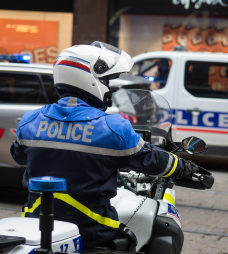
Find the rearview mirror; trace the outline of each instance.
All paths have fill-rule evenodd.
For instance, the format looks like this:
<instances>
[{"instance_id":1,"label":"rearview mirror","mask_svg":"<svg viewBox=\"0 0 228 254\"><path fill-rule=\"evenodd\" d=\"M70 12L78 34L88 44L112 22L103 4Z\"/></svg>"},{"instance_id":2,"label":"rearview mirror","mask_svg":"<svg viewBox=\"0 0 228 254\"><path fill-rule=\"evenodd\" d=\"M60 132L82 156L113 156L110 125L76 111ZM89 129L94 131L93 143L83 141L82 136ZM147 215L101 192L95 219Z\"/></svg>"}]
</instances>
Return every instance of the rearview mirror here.
<instances>
[{"instance_id":1,"label":"rearview mirror","mask_svg":"<svg viewBox=\"0 0 228 254\"><path fill-rule=\"evenodd\" d=\"M193 136L188 138L187 138L183 140L182 141L182 146L186 152L188 152L190 154L196 154L201 153L207 150L208 148L208 147L204 141L203 140Z\"/></svg>"}]
</instances>

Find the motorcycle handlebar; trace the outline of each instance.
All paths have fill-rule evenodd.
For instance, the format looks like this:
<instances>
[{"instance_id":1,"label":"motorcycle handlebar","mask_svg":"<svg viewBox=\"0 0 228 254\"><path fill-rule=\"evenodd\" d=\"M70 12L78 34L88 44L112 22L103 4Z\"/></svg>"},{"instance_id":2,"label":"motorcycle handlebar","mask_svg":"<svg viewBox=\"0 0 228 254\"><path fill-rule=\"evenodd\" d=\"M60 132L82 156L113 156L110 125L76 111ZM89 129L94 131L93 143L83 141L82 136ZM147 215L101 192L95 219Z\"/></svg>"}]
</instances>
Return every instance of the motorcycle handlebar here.
<instances>
[{"instance_id":1,"label":"motorcycle handlebar","mask_svg":"<svg viewBox=\"0 0 228 254\"><path fill-rule=\"evenodd\" d=\"M119 171L118 169L117 174L119 177L122 183L125 187L126 188L134 193L134 194L138 195L138 192L133 188L128 185L127 184L124 180L120 172Z\"/></svg>"},{"instance_id":2,"label":"motorcycle handlebar","mask_svg":"<svg viewBox=\"0 0 228 254\"><path fill-rule=\"evenodd\" d=\"M214 182L214 178L209 171L199 166L199 173L195 173L191 176L189 175L186 179L186 177L179 179L170 179L172 183L178 186L189 188L198 189L209 189L213 186ZM123 186L131 191L137 195L140 193L136 191L136 190L128 185L124 180L122 174L122 172L118 172L119 179L120 179ZM151 187L154 186L155 183L153 182L157 179L161 179L160 178L156 178L153 176L146 176L141 180L144 182L150 182L152 181L153 183ZM141 181L139 180L138 182L140 183ZM161 178L162 180L165 178ZM169 181L169 179L166 180Z\"/></svg>"}]
</instances>

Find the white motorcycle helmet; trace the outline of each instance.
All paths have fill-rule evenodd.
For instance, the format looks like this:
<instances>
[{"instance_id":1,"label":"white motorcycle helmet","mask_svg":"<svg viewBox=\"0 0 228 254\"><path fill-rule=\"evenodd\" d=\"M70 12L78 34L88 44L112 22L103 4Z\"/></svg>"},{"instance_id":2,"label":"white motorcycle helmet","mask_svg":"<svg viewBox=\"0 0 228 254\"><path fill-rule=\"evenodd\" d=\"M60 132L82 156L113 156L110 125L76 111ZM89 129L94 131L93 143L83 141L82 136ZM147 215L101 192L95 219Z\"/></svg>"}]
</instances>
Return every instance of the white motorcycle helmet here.
<instances>
[{"instance_id":1,"label":"white motorcycle helmet","mask_svg":"<svg viewBox=\"0 0 228 254\"><path fill-rule=\"evenodd\" d=\"M123 51L115 47L105 43L96 41L89 45L76 45L62 51L55 61L53 73L54 77L54 85L60 97L72 96L72 94L88 103L91 106L104 110L112 106L112 94L109 88L109 80L114 79L119 77L120 73L129 72L133 64L131 57Z\"/></svg>"}]
</instances>

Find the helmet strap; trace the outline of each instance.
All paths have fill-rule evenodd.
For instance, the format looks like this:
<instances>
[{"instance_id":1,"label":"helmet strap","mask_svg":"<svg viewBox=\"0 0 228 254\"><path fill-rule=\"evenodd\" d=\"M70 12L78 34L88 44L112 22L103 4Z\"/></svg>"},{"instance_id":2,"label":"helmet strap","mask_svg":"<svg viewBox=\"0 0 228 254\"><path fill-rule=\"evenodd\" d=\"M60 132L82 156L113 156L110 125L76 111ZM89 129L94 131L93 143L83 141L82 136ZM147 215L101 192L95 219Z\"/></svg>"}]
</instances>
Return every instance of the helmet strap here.
<instances>
[{"instance_id":1,"label":"helmet strap","mask_svg":"<svg viewBox=\"0 0 228 254\"><path fill-rule=\"evenodd\" d=\"M104 94L103 103L106 107L107 109L107 107L111 107L112 105L112 93L113 92L109 91Z\"/></svg>"},{"instance_id":2,"label":"helmet strap","mask_svg":"<svg viewBox=\"0 0 228 254\"><path fill-rule=\"evenodd\" d=\"M109 88L109 77L108 76L104 76L104 77L99 78L100 82L104 85Z\"/></svg>"}]
</instances>

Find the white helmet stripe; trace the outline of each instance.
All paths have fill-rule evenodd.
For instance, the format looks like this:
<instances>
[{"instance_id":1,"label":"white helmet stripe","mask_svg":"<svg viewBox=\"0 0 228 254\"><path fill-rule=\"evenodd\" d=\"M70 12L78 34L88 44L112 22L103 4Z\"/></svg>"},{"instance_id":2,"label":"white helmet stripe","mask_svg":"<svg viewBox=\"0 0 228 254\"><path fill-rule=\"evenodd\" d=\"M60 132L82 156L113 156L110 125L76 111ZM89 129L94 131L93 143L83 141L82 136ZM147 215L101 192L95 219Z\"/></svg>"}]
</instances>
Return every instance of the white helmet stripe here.
<instances>
[{"instance_id":1,"label":"white helmet stripe","mask_svg":"<svg viewBox=\"0 0 228 254\"><path fill-rule=\"evenodd\" d=\"M82 70L86 71L90 73L90 71L89 64L86 64L90 62L85 61L85 60L74 57L68 56L59 56L55 62L54 65L64 65L72 67L78 68Z\"/></svg>"},{"instance_id":2,"label":"white helmet stripe","mask_svg":"<svg viewBox=\"0 0 228 254\"><path fill-rule=\"evenodd\" d=\"M61 55L57 56L58 61L60 58L69 58L70 60L80 62L80 61L84 63L85 65L85 63L89 64L91 63L83 59L77 57L64 55Z\"/></svg>"}]
</instances>

